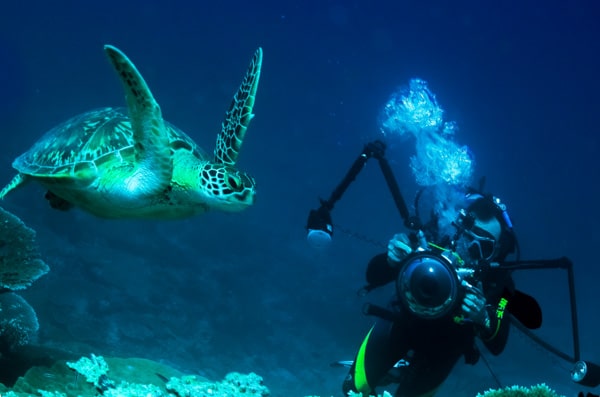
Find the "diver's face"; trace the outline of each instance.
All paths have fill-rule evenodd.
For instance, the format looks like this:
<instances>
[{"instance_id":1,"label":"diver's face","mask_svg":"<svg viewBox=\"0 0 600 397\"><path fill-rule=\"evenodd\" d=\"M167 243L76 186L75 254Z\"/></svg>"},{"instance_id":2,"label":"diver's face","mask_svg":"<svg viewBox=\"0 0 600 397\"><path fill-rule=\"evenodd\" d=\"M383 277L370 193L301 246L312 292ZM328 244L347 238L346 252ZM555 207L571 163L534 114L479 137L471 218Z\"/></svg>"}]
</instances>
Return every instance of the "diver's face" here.
<instances>
[{"instance_id":1,"label":"diver's face","mask_svg":"<svg viewBox=\"0 0 600 397\"><path fill-rule=\"evenodd\" d=\"M456 251L467 264L471 265L475 265L482 261L489 261L493 260L496 254L496 238L488 231L476 225L475 224L472 228L464 230L456 243Z\"/></svg>"}]
</instances>

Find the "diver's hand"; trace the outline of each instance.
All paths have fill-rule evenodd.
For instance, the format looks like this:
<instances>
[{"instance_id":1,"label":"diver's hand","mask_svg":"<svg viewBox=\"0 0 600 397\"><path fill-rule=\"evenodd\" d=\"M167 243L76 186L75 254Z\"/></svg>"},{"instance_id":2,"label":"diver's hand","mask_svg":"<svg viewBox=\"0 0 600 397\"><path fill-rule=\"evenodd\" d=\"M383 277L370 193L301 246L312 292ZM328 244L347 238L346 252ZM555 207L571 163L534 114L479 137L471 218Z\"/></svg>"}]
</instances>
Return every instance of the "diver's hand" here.
<instances>
[{"instance_id":1,"label":"diver's hand","mask_svg":"<svg viewBox=\"0 0 600 397\"><path fill-rule=\"evenodd\" d=\"M470 320L479 325L489 329L490 327L490 319L486 307L486 300L482 290L481 281L477 286L473 286L465 280L462 280L461 284L467 291L463 300L462 307L462 312L465 318Z\"/></svg>"},{"instance_id":2,"label":"diver's hand","mask_svg":"<svg viewBox=\"0 0 600 397\"><path fill-rule=\"evenodd\" d=\"M398 233L400 234L395 234L388 244L388 249L387 260L389 265L393 267L398 267L400 263L406 256L412 252L412 248L410 246L410 241L408 237L405 233Z\"/></svg>"}]
</instances>

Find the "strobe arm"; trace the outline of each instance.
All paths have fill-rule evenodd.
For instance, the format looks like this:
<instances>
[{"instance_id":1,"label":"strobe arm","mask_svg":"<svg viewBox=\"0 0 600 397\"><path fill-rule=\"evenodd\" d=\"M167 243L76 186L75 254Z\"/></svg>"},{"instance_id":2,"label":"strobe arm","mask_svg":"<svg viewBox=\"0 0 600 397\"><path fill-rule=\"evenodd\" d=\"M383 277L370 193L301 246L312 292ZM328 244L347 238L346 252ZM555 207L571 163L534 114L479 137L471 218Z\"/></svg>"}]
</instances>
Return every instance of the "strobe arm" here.
<instances>
[{"instance_id":1,"label":"strobe arm","mask_svg":"<svg viewBox=\"0 0 600 397\"><path fill-rule=\"evenodd\" d=\"M333 229L331 217L331 213L337 201L339 201L347 189L364 167L367 161L373 156L377 159L391 194L403 220L406 226L412 229L418 228L420 224L416 217L410 217L407 206L401 193L391 168L385 157L385 152L386 146L382 141L376 140L365 145L361 153L356 159L340 183L333 191L328 200L320 199L320 207L309 212L306 228L308 232L307 238L314 246L322 246L329 243L333 234Z\"/></svg>"},{"instance_id":2,"label":"strobe arm","mask_svg":"<svg viewBox=\"0 0 600 397\"><path fill-rule=\"evenodd\" d=\"M362 170L368 160L372 157L383 158L385 150L385 144L380 141L374 141L365 145L361 153L354 162L338 186L336 187L327 201L321 200L321 207L325 206L329 211L333 210L335 204L342 196L346 190Z\"/></svg>"},{"instance_id":3,"label":"strobe arm","mask_svg":"<svg viewBox=\"0 0 600 397\"><path fill-rule=\"evenodd\" d=\"M380 152L373 152L373 157L377 158L382 172L387 184L395 204L403 220L406 227L412 230L417 230L421 228L421 224L417 216L411 217L409 213L408 208L399 188L397 181L389 164L384 155L383 151Z\"/></svg>"},{"instance_id":4,"label":"strobe arm","mask_svg":"<svg viewBox=\"0 0 600 397\"><path fill-rule=\"evenodd\" d=\"M570 303L571 321L573 341L573 355L569 355L535 334L519 321L512 322L513 325L533 341L549 352L564 360L573 364L571 372L571 380L584 386L591 387L596 387L600 385L600 365L589 361L585 361L581 359L578 321L576 301L576 293L573 264L569 258L565 257L552 260L530 260L508 261L501 265L500 269L510 270L545 269L563 269L567 271L567 275Z\"/></svg>"}]
</instances>

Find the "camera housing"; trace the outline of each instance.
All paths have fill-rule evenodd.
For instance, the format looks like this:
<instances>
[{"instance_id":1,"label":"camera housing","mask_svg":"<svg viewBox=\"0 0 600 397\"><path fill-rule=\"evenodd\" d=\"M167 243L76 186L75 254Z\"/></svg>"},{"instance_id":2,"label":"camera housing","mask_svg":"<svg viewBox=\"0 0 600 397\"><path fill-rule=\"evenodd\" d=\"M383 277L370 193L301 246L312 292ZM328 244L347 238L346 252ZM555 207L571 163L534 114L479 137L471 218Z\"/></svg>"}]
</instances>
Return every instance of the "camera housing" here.
<instances>
[{"instance_id":1,"label":"camera housing","mask_svg":"<svg viewBox=\"0 0 600 397\"><path fill-rule=\"evenodd\" d=\"M461 283L462 279L473 271L461 272L457 271L455 264L446 256L429 251L421 251L410 254L405 258L396 278L396 290L398 299L404 308L417 317L424 319L436 319L456 314L464 293Z\"/></svg>"}]
</instances>

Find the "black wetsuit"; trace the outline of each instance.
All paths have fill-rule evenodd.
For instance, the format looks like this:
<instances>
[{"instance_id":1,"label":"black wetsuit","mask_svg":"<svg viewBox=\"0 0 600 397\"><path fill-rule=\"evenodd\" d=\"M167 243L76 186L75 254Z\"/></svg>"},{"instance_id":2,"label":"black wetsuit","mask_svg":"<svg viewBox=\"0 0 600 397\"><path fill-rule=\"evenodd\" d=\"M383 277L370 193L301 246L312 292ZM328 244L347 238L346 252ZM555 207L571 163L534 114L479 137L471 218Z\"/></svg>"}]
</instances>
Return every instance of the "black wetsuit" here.
<instances>
[{"instance_id":1,"label":"black wetsuit","mask_svg":"<svg viewBox=\"0 0 600 397\"><path fill-rule=\"evenodd\" d=\"M375 394L375 387L387 383L399 383L395 397L431 396L447 377L458 360L463 356L467 363L475 364L479 358L479 352L475 344L476 337L480 338L488 350L495 355L500 354L506 345L509 331L509 319L504 313L514 289L514 283L508 272L494 272L489 274L482 280L484 294L488 303L487 309L491 322L489 330L467 321L457 322L454 315L433 320L426 320L417 317L399 305L393 305L396 312L393 321L381 319L375 323L363 341L348 375L344 382L343 390L346 395L350 390L367 394ZM409 362L408 366L394 367L403 358ZM372 261L386 261L386 254L376 256ZM392 373L394 379L389 379Z\"/></svg>"}]
</instances>

